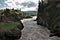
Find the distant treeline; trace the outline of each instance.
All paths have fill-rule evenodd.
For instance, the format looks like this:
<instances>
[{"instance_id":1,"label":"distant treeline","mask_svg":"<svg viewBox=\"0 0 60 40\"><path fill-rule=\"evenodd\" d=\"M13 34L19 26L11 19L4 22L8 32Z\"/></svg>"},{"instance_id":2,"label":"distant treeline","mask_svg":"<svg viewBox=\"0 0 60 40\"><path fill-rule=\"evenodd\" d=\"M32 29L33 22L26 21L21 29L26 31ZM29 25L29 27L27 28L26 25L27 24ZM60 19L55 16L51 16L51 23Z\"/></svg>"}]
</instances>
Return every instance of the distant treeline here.
<instances>
[{"instance_id":1,"label":"distant treeline","mask_svg":"<svg viewBox=\"0 0 60 40\"><path fill-rule=\"evenodd\" d=\"M36 13L38 12L34 11L21 11L21 8L20 10L16 9L12 8L14 9L9 9L11 14L15 14L16 11L18 15L19 14L20 17L23 18L32 18L32 16L36 16ZM0 15L6 10L5 8L4 10L0 10Z\"/></svg>"}]
</instances>

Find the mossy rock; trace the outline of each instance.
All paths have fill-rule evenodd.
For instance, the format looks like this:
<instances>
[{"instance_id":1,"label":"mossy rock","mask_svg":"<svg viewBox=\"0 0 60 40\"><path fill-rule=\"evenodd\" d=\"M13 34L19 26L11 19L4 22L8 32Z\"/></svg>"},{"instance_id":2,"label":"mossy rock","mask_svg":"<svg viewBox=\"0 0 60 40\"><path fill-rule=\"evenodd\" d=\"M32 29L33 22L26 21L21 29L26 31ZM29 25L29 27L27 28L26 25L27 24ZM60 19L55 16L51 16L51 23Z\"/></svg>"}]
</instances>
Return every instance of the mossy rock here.
<instances>
[{"instance_id":1,"label":"mossy rock","mask_svg":"<svg viewBox=\"0 0 60 40\"><path fill-rule=\"evenodd\" d=\"M1 27L0 32L0 39L3 40L1 39L6 40L11 40L20 39L21 35L21 31L24 27L21 21L17 22L19 21L14 22L16 21L10 21L8 22L0 22L0 29Z\"/></svg>"},{"instance_id":2,"label":"mossy rock","mask_svg":"<svg viewBox=\"0 0 60 40\"><path fill-rule=\"evenodd\" d=\"M21 30L20 30L16 27L11 30L7 32L6 33L5 35L6 39L10 40L11 39L20 39L21 35Z\"/></svg>"},{"instance_id":3,"label":"mossy rock","mask_svg":"<svg viewBox=\"0 0 60 40\"><path fill-rule=\"evenodd\" d=\"M1 28L6 31L8 31L15 27L16 26L20 24L19 22L10 22L8 23L0 22L0 28Z\"/></svg>"},{"instance_id":4,"label":"mossy rock","mask_svg":"<svg viewBox=\"0 0 60 40\"><path fill-rule=\"evenodd\" d=\"M20 20L18 15L17 14L13 16L10 12L9 8L8 10L7 8L6 11L1 14L0 17L0 29L1 27L0 32L0 39L3 40L12 40L19 39L21 36L21 31L24 27L21 21ZM17 15L17 16L16 17L16 15Z\"/></svg>"},{"instance_id":5,"label":"mossy rock","mask_svg":"<svg viewBox=\"0 0 60 40\"><path fill-rule=\"evenodd\" d=\"M21 35L21 31L24 27L22 23L20 22L7 22L9 23L0 22L0 29L1 27L0 32L0 39L2 40L4 37L4 40L11 40L20 39Z\"/></svg>"}]
</instances>

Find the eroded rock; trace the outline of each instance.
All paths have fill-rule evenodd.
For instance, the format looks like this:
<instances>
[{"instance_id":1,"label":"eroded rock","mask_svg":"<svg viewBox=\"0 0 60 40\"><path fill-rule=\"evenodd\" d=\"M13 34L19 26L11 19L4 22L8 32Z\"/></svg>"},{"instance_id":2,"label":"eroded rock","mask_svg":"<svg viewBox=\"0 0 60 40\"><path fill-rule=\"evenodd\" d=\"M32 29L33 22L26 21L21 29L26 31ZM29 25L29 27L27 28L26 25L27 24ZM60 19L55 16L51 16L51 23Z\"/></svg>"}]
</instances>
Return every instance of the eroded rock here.
<instances>
[{"instance_id":1,"label":"eroded rock","mask_svg":"<svg viewBox=\"0 0 60 40\"><path fill-rule=\"evenodd\" d=\"M58 0L48 0L46 4L43 0L41 4L41 2L39 2L38 10L37 19L37 23L38 25L42 25L48 28L50 31L53 30L53 34L51 31L52 35L50 36L60 36L60 8L59 4L60 6L60 1ZM56 30L57 30L57 31L56 32Z\"/></svg>"},{"instance_id":2,"label":"eroded rock","mask_svg":"<svg viewBox=\"0 0 60 40\"><path fill-rule=\"evenodd\" d=\"M13 17L12 14L11 14L9 9L6 9L5 12L3 12L0 16L0 27L3 29L0 29L0 40L15 40L20 39L21 35L22 32L21 32L24 27L22 23L18 17L17 16L17 20L14 15Z\"/></svg>"}]
</instances>

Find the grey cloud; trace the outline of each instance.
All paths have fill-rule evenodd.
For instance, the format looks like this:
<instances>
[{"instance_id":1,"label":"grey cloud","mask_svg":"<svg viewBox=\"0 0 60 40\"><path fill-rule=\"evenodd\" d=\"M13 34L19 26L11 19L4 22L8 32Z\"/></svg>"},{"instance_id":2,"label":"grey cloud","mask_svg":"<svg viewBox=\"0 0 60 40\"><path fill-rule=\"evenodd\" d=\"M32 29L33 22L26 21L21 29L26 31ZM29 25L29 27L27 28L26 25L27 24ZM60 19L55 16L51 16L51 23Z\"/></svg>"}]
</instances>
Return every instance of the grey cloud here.
<instances>
[{"instance_id":1,"label":"grey cloud","mask_svg":"<svg viewBox=\"0 0 60 40\"><path fill-rule=\"evenodd\" d=\"M25 2L20 4L24 6L24 7L28 7L28 8L32 7L36 7L36 4L34 2L28 1L30 2Z\"/></svg>"}]
</instances>

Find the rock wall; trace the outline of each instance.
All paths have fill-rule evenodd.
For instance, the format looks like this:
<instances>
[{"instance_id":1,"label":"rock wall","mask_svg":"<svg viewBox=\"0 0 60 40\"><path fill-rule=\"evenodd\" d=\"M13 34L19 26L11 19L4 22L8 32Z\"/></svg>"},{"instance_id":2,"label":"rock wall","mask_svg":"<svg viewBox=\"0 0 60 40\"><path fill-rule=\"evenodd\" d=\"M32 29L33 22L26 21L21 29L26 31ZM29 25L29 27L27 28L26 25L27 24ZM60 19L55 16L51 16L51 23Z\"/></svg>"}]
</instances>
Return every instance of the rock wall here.
<instances>
[{"instance_id":1,"label":"rock wall","mask_svg":"<svg viewBox=\"0 0 60 40\"><path fill-rule=\"evenodd\" d=\"M14 22L18 22L19 24L11 28L11 30L7 30L7 31L0 27L0 40L15 40L20 39L20 38L22 34L21 30L25 27L24 26L20 20L17 16L13 15L15 16L12 16L11 13L9 13L9 8L8 10L7 8L8 12L3 12L0 16L0 23L5 23ZM17 19L15 18L17 17Z\"/></svg>"},{"instance_id":2,"label":"rock wall","mask_svg":"<svg viewBox=\"0 0 60 40\"><path fill-rule=\"evenodd\" d=\"M21 30L25 27L21 24L18 25L10 30L8 31L4 31L4 30L0 28L0 40L13 40L20 39L20 38L22 34Z\"/></svg>"},{"instance_id":3,"label":"rock wall","mask_svg":"<svg viewBox=\"0 0 60 40\"><path fill-rule=\"evenodd\" d=\"M37 24L40 25L46 26L51 32L52 34L56 36L60 36L60 8L59 4L60 6L60 1L54 1L56 2L52 1L50 2L46 3L48 4L41 3L39 2L38 10L37 19Z\"/></svg>"}]
</instances>

